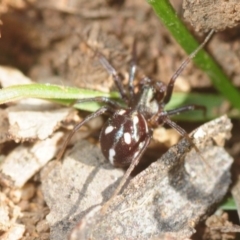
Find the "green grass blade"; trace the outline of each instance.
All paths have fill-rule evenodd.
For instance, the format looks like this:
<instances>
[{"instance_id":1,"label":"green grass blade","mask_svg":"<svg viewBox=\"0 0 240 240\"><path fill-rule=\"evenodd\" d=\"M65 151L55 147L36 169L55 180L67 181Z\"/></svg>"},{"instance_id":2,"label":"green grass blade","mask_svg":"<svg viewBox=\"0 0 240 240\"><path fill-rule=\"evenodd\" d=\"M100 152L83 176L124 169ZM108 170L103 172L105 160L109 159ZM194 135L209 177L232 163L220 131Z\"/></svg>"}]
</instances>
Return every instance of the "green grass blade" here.
<instances>
[{"instance_id":1,"label":"green grass blade","mask_svg":"<svg viewBox=\"0 0 240 240\"><path fill-rule=\"evenodd\" d=\"M117 92L105 93L98 91L93 90L70 87L61 86L48 84L28 84L24 85L17 85L1 89L0 98L0 104L6 103L14 101L25 98L34 98L49 99L60 104L65 105L69 105L73 103L75 99L90 98L100 96L108 97L116 99L119 99L119 95ZM226 104L226 100L221 96L210 94L177 93L174 93L172 98L166 109L168 110L177 108L185 105L202 103L201 104L207 107L207 114L206 119L203 115L201 111L193 111L185 114L181 114L174 117L174 119L188 121L204 121L208 119L212 119L222 114L219 111L219 110L223 104ZM74 104L75 108L92 112L97 110L101 106L97 103L90 102L88 103ZM240 116L239 111L233 111L235 112L230 112L230 116L237 118Z\"/></svg>"},{"instance_id":2,"label":"green grass blade","mask_svg":"<svg viewBox=\"0 0 240 240\"><path fill-rule=\"evenodd\" d=\"M115 98L119 98L119 94L115 92L107 93L102 92L93 90L71 87L62 86L49 84L26 84L22 85L16 85L2 89L0 91L0 104L11 102L22 99L27 98L34 98L49 99L57 103L68 106L74 102L73 100L85 98L90 98L98 96L101 96ZM74 105L78 109L89 111L94 111L101 106L97 103L88 102Z\"/></svg>"},{"instance_id":3,"label":"green grass blade","mask_svg":"<svg viewBox=\"0 0 240 240\"><path fill-rule=\"evenodd\" d=\"M0 104L1 104L25 98L33 98L54 99L58 99L63 103L71 103L73 98L74 99L89 98L98 96L102 96L114 98L119 98L119 94L114 92L110 93L105 93L98 91L87 89L78 88L55 85L49 84L25 84L23 85L16 85L5 88L0 90ZM67 101L61 101L61 100L65 99Z\"/></svg>"},{"instance_id":4,"label":"green grass blade","mask_svg":"<svg viewBox=\"0 0 240 240\"><path fill-rule=\"evenodd\" d=\"M175 11L169 2L169 0L147 0L148 2L153 8L155 12L159 18L170 32L175 39L188 54L189 54L195 50L199 44L194 38L185 26L183 22L180 20ZM201 50L193 60L198 67L208 74L211 79L213 85L222 95L226 97L233 106L240 109L240 94L232 84L228 78L221 69L216 63L210 55L203 50Z\"/></svg>"},{"instance_id":5,"label":"green grass blade","mask_svg":"<svg viewBox=\"0 0 240 240\"><path fill-rule=\"evenodd\" d=\"M207 108L207 112L205 117L202 111L191 111L177 115L173 116L174 119L184 121L205 121L216 118L220 115L221 115L220 110L222 105L226 104L224 97L218 95L208 94L186 93L174 93L174 94L170 102L166 107L166 110L176 109L176 108L188 105L197 104L199 105L199 103Z\"/></svg>"},{"instance_id":6,"label":"green grass blade","mask_svg":"<svg viewBox=\"0 0 240 240\"><path fill-rule=\"evenodd\" d=\"M225 211L230 210L237 210L237 208L234 200L233 197L230 197L224 201L220 206L220 208L223 210L227 210Z\"/></svg>"}]
</instances>

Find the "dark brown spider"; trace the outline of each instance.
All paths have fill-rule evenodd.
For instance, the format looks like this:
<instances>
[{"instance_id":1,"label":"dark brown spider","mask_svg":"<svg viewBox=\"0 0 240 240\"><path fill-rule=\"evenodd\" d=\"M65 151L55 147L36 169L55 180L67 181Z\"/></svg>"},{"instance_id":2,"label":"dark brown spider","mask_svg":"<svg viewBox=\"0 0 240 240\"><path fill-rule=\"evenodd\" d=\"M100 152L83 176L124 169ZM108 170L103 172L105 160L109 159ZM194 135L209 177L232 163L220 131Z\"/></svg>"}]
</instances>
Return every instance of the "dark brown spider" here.
<instances>
[{"instance_id":1,"label":"dark brown spider","mask_svg":"<svg viewBox=\"0 0 240 240\"><path fill-rule=\"evenodd\" d=\"M184 137L189 140L196 150L198 150L185 130L183 129L170 119L169 116L192 110L201 110L205 111L205 107L197 105L190 105L168 111L164 110L166 104L170 101L176 79L190 61L205 44L210 38L214 31L211 31L203 42L181 65L171 78L167 86L160 82L155 82L146 77L143 78L138 92L135 92L133 84L136 70L135 43L133 49L133 57L130 68L129 74L128 91L124 89L121 79L116 71L113 67L102 54L98 53L97 54L103 66L113 77L116 86L126 106L125 108L121 106L115 101L109 98L103 97L98 97L78 100L74 103L91 102L96 102L105 103L105 105L93 113L88 116L75 126L65 141L63 147L58 155L57 159L61 158L69 141L75 132L76 132L87 122L92 119L105 113L112 114L102 128L99 139L103 155L115 166L122 167L129 166L121 182L115 192L113 196L117 195L120 190L135 167L139 162L141 157L148 146L152 137L153 129L162 124L166 124L175 129Z\"/></svg>"}]
</instances>

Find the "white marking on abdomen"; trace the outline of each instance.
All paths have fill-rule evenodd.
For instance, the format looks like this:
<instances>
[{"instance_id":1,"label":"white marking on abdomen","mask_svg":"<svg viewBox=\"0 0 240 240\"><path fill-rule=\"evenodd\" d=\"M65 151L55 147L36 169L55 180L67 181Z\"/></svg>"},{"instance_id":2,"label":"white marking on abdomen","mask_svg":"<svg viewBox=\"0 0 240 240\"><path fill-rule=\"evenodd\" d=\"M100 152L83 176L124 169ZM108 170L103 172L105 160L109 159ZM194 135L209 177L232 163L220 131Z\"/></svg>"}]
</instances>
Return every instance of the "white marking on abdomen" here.
<instances>
[{"instance_id":1,"label":"white marking on abdomen","mask_svg":"<svg viewBox=\"0 0 240 240\"><path fill-rule=\"evenodd\" d=\"M124 132L124 140L126 144L130 144L131 142L131 137L130 133L126 132L125 134Z\"/></svg>"},{"instance_id":2,"label":"white marking on abdomen","mask_svg":"<svg viewBox=\"0 0 240 240\"><path fill-rule=\"evenodd\" d=\"M133 118L133 123L136 124L140 121L139 120L138 116L135 115Z\"/></svg>"},{"instance_id":3,"label":"white marking on abdomen","mask_svg":"<svg viewBox=\"0 0 240 240\"><path fill-rule=\"evenodd\" d=\"M115 150L111 148L109 151L109 160L112 165L114 165L114 157L116 154Z\"/></svg>"},{"instance_id":4,"label":"white marking on abdomen","mask_svg":"<svg viewBox=\"0 0 240 240\"><path fill-rule=\"evenodd\" d=\"M121 110L119 110L118 114L121 115L122 115L127 112L123 109Z\"/></svg>"},{"instance_id":5,"label":"white marking on abdomen","mask_svg":"<svg viewBox=\"0 0 240 240\"><path fill-rule=\"evenodd\" d=\"M108 126L105 130L105 135L106 135L111 132L113 131L114 127L112 126Z\"/></svg>"},{"instance_id":6,"label":"white marking on abdomen","mask_svg":"<svg viewBox=\"0 0 240 240\"><path fill-rule=\"evenodd\" d=\"M138 125L137 124L139 121L139 117L136 115L134 115L133 118L133 137L136 142L140 141L139 140L138 129Z\"/></svg>"},{"instance_id":7,"label":"white marking on abdomen","mask_svg":"<svg viewBox=\"0 0 240 240\"><path fill-rule=\"evenodd\" d=\"M140 149L144 146L144 142L141 142L139 145L139 149Z\"/></svg>"}]
</instances>

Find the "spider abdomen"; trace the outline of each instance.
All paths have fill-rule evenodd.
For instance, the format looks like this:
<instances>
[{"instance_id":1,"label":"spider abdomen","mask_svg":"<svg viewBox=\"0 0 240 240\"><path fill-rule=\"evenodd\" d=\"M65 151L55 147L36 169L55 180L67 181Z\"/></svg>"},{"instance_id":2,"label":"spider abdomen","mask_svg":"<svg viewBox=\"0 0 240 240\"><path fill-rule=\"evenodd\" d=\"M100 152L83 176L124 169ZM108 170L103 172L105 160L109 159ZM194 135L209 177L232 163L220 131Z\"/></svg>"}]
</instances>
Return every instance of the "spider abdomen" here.
<instances>
[{"instance_id":1,"label":"spider abdomen","mask_svg":"<svg viewBox=\"0 0 240 240\"><path fill-rule=\"evenodd\" d=\"M102 129L100 136L100 143L103 155L114 165L119 167L128 166L137 155L142 148L147 135L149 130L145 119L143 115L136 111L128 110L118 110L105 124Z\"/></svg>"}]
</instances>

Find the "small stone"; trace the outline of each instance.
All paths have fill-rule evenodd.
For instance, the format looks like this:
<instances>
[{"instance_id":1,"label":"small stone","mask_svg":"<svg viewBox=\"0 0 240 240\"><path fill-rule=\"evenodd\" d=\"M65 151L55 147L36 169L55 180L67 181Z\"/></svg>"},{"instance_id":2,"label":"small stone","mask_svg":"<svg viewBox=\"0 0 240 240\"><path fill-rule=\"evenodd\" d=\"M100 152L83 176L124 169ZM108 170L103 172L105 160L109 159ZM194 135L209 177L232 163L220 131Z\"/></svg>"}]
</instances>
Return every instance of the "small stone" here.
<instances>
[{"instance_id":1,"label":"small stone","mask_svg":"<svg viewBox=\"0 0 240 240\"><path fill-rule=\"evenodd\" d=\"M27 183L27 185L26 183L22 189L22 194L21 199L24 200L28 200L32 198L34 196L35 192L35 188L33 184L29 183Z\"/></svg>"},{"instance_id":2,"label":"small stone","mask_svg":"<svg viewBox=\"0 0 240 240\"><path fill-rule=\"evenodd\" d=\"M39 232L40 233L49 231L49 223L45 220L43 220L39 222L36 227L37 232Z\"/></svg>"}]
</instances>

